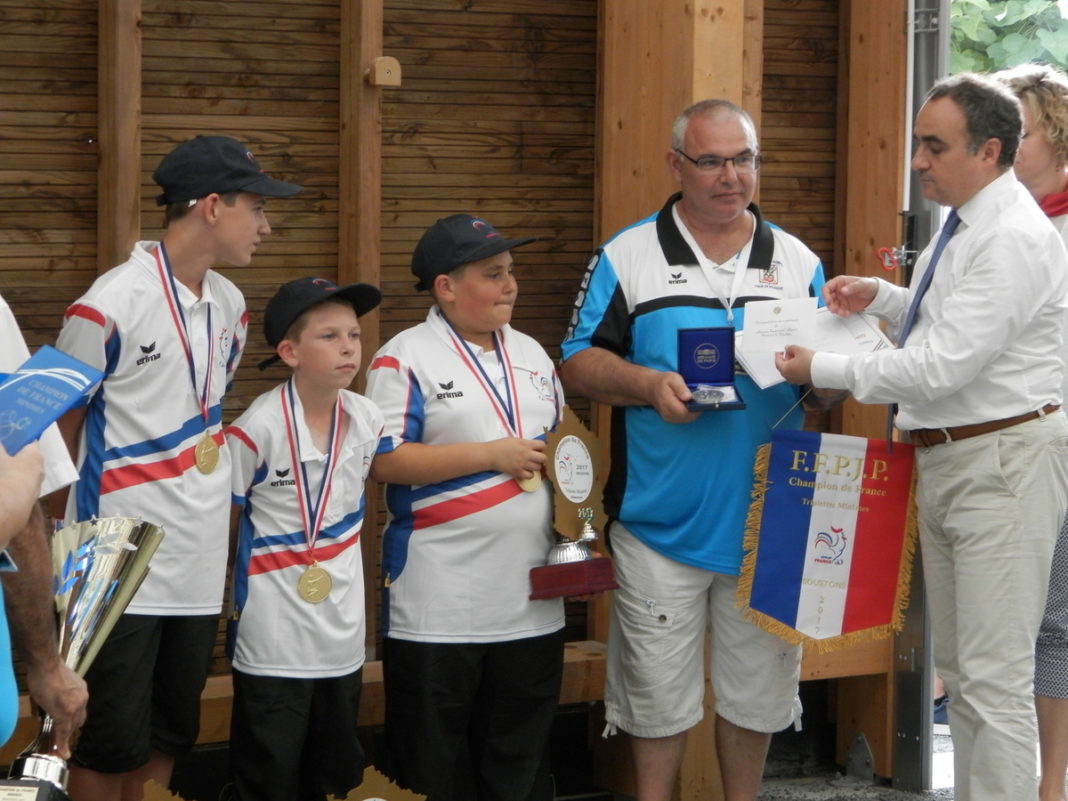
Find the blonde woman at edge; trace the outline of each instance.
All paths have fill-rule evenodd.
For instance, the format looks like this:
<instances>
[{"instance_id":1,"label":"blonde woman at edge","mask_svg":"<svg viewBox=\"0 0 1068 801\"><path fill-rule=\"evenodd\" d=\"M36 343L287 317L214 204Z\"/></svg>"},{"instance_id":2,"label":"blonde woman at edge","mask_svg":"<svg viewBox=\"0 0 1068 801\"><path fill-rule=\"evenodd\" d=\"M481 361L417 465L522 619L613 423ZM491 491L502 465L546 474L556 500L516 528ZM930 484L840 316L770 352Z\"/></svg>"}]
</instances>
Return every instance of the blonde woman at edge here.
<instances>
[{"instance_id":1,"label":"blonde woman at edge","mask_svg":"<svg viewBox=\"0 0 1068 801\"><path fill-rule=\"evenodd\" d=\"M1039 64L1026 64L996 74L1021 101L1024 130L1015 163L1015 172L1068 244L1068 76L1057 68ZM1066 518L1055 548L1046 608L1036 646L1035 701L1038 720L1041 761L1040 801L1066 801L1065 776L1068 771L1068 522Z\"/></svg>"}]
</instances>

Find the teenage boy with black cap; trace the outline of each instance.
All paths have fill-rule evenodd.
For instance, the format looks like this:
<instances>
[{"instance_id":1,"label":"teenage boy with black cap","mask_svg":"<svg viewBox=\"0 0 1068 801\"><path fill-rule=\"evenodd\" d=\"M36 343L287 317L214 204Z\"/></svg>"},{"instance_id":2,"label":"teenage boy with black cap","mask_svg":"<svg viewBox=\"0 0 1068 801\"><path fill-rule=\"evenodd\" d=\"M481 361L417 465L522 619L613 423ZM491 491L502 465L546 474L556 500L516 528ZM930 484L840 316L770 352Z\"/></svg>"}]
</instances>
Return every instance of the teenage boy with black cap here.
<instances>
[{"instance_id":1,"label":"teenage boy with black cap","mask_svg":"<svg viewBox=\"0 0 1068 801\"><path fill-rule=\"evenodd\" d=\"M152 178L163 188L156 203L166 206L162 242L137 242L129 260L98 278L83 297L69 307L56 347L105 372L105 378L87 405L64 416L60 425L77 460L80 478L67 500L66 519L138 515L165 528L165 539L153 559L152 570L87 674L90 696L87 721L72 758L70 793L80 801L137 801L149 778L167 786L175 758L193 746L199 726L199 700L211 658L222 599L228 541L230 458L221 429L221 400L233 378L244 343L247 319L244 299L235 285L212 269L217 264L246 267L259 243L271 230L264 212L265 198L294 196L301 187L267 177L246 147L225 136L199 136L175 147L160 163Z\"/></svg>"},{"instance_id":2,"label":"teenage boy with black cap","mask_svg":"<svg viewBox=\"0 0 1068 801\"><path fill-rule=\"evenodd\" d=\"M505 238L484 220L459 213L438 221L423 234L412 256L412 272L434 300L426 321L397 335L380 350L370 366L367 393L386 415L383 445L372 466L372 477L388 483L386 496L390 520L384 535L382 563L385 585L383 605L386 740L394 779L432 801L499 799L540 801L553 798L543 759L561 682L564 616L562 599L530 601L529 568L544 564L553 541L550 487L540 481L545 457L544 431L558 424L564 399L550 358L536 341L509 326L517 290L510 250L535 240Z\"/></svg>"},{"instance_id":3,"label":"teenage boy with black cap","mask_svg":"<svg viewBox=\"0 0 1068 801\"><path fill-rule=\"evenodd\" d=\"M381 292L367 283L340 287L322 278L303 278L284 284L266 306L264 332L277 356L260 365L280 359L293 371L289 380L258 398L225 432L233 454L232 499L240 509L229 643L233 667L234 701L229 748L235 801L324 801L327 796L343 797L361 783L364 757L356 731L364 658L365 623L363 569L359 543L364 511L364 485L383 430L382 412L367 399L347 389L359 371L362 353L358 317L378 306Z\"/></svg>"}]
</instances>

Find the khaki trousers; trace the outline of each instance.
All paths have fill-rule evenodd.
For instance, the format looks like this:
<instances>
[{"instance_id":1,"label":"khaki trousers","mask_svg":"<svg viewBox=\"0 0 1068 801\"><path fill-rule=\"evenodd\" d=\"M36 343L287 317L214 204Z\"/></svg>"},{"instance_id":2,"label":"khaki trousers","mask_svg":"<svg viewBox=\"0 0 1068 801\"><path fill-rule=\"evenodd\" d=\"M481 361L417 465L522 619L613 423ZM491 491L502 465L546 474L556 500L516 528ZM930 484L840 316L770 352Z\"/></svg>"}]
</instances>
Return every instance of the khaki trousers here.
<instances>
[{"instance_id":1,"label":"khaki trousers","mask_svg":"<svg viewBox=\"0 0 1068 801\"><path fill-rule=\"evenodd\" d=\"M1036 798L1037 731L1033 700L1034 645L1044 608L1053 547L1068 501L1068 419L1059 411L1039 419L966 440L918 449L920 535L936 667L950 695L949 717L954 746L955 801L1031 801Z\"/></svg>"}]
</instances>

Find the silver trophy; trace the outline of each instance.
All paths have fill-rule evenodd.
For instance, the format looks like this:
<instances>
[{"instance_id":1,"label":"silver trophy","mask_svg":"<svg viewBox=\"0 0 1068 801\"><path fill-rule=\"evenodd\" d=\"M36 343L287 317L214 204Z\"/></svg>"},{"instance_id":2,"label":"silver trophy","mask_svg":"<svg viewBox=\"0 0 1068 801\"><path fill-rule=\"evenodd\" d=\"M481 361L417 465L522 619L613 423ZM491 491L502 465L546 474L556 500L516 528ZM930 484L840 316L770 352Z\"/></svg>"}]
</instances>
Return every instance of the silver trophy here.
<instances>
[{"instance_id":1,"label":"silver trophy","mask_svg":"<svg viewBox=\"0 0 1068 801\"><path fill-rule=\"evenodd\" d=\"M161 527L134 518L108 517L75 523L56 531L52 537L53 582L58 625L59 653L65 664L83 677L90 665L147 574L150 561L164 536ZM53 738L53 718L43 714L40 730L36 738L14 761L9 772L10 781L0 781L0 798L14 797L37 801L56 801L66 799L67 765L58 755ZM4 795L19 787L34 794Z\"/></svg>"}]
</instances>

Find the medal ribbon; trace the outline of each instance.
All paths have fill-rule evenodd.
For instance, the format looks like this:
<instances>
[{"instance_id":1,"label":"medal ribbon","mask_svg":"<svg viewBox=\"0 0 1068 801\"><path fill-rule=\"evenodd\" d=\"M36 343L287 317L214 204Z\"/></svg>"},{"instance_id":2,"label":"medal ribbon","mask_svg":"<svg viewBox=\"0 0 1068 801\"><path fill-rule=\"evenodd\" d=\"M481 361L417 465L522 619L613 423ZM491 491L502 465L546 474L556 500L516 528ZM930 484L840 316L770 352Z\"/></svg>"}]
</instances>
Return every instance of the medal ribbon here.
<instances>
[{"instance_id":1,"label":"medal ribbon","mask_svg":"<svg viewBox=\"0 0 1068 801\"><path fill-rule=\"evenodd\" d=\"M458 333L445 315L440 315L448 325L453 346L469 371L473 374L489 400L502 424L513 435L522 438L522 424L519 412L518 397L510 357L500 337L495 332L491 333L495 351L502 369L505 392L503 397L481 363L468 344Z\"/></svg>"},{"instance_id":2,"label":"medal ribbon","mask_svg":"<svg viewBox=\"0 0 1068 801\"><path fill-rule=\"evenodd\" d=\"M187 360L194 394L197 398L206 430L209 413L209 393L212 382L214 341L211 316L211 304L207 305L207 334L208 350L203 391L197 389L195 361L182 306L179 300L177 286L165 252L164 244L160 242L154 253L155 258L164 293L172 319Z\"/></svg>"},{"instance_id":3,"label":"medal ribbon","mask_svg":"<svg viewBox=\"0 0 1068 801\"><path fill-rule=\"evenodd\" d=\"M340 450L342 401L338 397L331 420L325 464L316 502L312 503L307 471L301 458L299 438L296 422L296 404L293 383L291 378L286 384L280 396L294 475L296 491L309 554L312 555L325 516L338 454Z\"/></svg>"}]
</instances>

